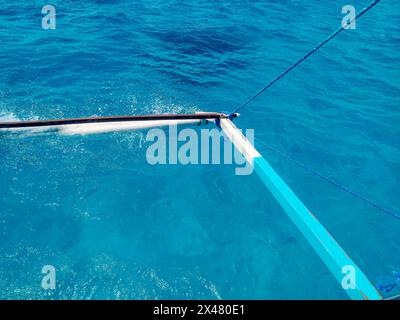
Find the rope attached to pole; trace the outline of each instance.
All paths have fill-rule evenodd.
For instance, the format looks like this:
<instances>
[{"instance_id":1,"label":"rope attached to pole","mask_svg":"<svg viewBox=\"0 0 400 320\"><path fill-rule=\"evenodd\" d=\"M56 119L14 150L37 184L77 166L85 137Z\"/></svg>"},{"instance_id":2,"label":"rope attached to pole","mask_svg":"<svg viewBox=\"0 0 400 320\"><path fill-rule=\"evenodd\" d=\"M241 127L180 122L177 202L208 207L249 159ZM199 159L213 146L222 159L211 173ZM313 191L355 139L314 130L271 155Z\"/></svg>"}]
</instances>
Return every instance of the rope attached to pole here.
<instances>
[{"instance_id":1,"label":"rope attached to pole","mask_svg":"<svg viewBox=\"0 0 400 320\"><path fill-rule=\"evenodd\" d=\"M347 187L336 181L320 173L316 170L294 159L282 152L264 143L260 144L278 155L282 157L312 174L317 177L329 183L337 188L350 194L364 202L369 205L374 207L379 210L399 220L400 220L400 214L394 212L387 209L383 206L371 200Z\"/></svg>"}]
</instances>

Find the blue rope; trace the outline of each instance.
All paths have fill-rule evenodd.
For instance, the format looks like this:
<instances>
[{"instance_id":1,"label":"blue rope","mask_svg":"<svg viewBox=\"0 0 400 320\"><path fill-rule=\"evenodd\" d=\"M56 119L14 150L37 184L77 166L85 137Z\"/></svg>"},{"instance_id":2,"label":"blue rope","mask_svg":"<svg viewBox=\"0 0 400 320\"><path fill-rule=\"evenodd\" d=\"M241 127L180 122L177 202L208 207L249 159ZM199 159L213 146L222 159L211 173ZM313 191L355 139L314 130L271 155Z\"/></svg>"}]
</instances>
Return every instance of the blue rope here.
<instances>
[{"instance_id":1,"label":"blue rope","mask_svg":"<svg viewBox=\"0 0 400 320\"><path fill-rule=\"evenodd\" d=\"M344 30L344 26L341 26L340 28L323 41L308 53L302 58L292 65L273 80L269 83L257 93L231 112L231 114L236 113L242 109L246 106L252 101L278 81L304 61L314 53L335 37ZM382 0L376 0L366 7L353 19L349 22L351 23L362 16Z\"/></svg>"},{"instance_id":2,"label":"blue rope","mask_svg":"<svg viewBox=\"0 0 400 320\"><path fill-rule=\"evenodd\" d=\"M284 153L265 144L261 143L265 147L269 149L300 167L314 175L325 181L346 192L356 197L362 201L386 213L399 220L400 220L400 214L398 214L388 210L382 206L368 199L364 196L360 194L355 192L349 188L320 173L306 165L297 161Z\"/></svg>"}]
</instances>

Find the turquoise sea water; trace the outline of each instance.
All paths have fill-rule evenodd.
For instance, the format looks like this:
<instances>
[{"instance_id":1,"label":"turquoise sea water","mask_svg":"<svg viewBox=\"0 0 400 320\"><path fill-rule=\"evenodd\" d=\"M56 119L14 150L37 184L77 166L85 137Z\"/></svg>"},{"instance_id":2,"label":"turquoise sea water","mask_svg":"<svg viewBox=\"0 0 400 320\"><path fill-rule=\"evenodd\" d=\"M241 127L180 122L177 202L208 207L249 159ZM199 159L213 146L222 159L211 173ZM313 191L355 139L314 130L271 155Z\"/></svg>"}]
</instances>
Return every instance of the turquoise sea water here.
<instances>
[{"instance_id":1,"label":"turquoise sea water","mask_svg":"<svg viewBox=\"0 0 400 320\"><path fill-rule=\"evenodd\" d=\"M178 165L152 166L146 163L145 131L83 136L29 136L22 138L0 135L0 298L35 299L197 299L341 299L347 296L322 262L256 176L235 176L233 166L218 165L188 166ZM91 0L82 2L52 0L57 10L57 30L42 30L41 25L43 1L0 1L0 119L35 119L153 113L231 110L341 25L343 3L333 0L319 1L273 0L265 1ZM400 222L313 176L269 150L269 145L393 210L400 208L400 3L394 0L384 0L357 23L357 29L346 31L254 102L236 122L240 128L255 128L256 146L374 283L395 283L393 272L400 272ZM41 286L43 265L53 265L57 271L57 289L45 292ZM365 0L354 3L358 11L369 2ZM400 292L395 288L384 296Z\"/></svg>"}]
</instances>

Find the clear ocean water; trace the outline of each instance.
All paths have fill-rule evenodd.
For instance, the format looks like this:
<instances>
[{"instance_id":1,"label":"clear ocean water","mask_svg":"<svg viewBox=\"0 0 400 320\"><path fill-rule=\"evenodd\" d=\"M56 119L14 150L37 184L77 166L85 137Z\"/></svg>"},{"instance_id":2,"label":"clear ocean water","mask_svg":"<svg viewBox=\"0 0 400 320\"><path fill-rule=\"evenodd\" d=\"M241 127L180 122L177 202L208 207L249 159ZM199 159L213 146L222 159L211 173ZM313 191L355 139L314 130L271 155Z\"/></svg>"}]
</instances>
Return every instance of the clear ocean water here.
<instances>
[{"instance_id":1,"label":"clear ocean water","mask_svg":"<svg viewBox=\"0 0 400 320\"><path fill-rule=\"evenodd\" d=\"M146 163L145 131L83 136L0 136L0 299L347 299L345 293L300 233L270 195L257 176L236 176L232 165L185 166L181 165L152 166ZM57 10L57 30L41 30L43 1L1 1L0 6L0 120L203 111L229 111L251 95L292 62L303 55L340 25L342 3L334 0L202 1L185 0L51 1ZM394 272L400 272L400 222L319 179L271 151L269 145L394 211L400 209L400 2L385 0L357 22L357 30L348 30L255 101L236 122L240 128L255 128L256 146L374 283L396 283ZM44 265L54 265L57 271L57 289L52 291L43 291L41 270ZM355 3L358 11L369 2L364 0ZM382 295L399 293L400 281L396 288Z\"/></svg>"}]
</instances>

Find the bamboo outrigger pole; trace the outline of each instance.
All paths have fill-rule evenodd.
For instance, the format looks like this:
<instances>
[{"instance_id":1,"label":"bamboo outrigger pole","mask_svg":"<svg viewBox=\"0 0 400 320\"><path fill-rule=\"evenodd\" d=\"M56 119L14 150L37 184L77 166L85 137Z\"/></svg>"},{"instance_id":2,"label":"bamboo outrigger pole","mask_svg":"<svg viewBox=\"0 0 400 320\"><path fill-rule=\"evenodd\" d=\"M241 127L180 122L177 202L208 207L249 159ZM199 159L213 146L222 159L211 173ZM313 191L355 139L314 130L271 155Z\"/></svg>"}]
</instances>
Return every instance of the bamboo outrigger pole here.
<instances>
[{"instance_id":1,"label":"bamboo outrigger pole","mask_svg":"<svg viewBox=\"0 0 400 320\"><path fill-rule=\"evenodd\" d=\"M307 208L291 189L231 121L227 117L220 120L219 125L238 150L243 154L248 162L254 166L255 171L280 205L304 236L338 281L340 285L346 275L343 272L344 268L352 267L355 272L354 287L346 289L346 293L353 299L360 300L381 300L382 298L378 291L371 283L360 269L312 213Z\"/></svg>"},{"instance_id":2,"label":"bamboo outrigger pole","mask_svg":"<svg viewBox=\"0 0 400 320\"><path fill-rule=\"evenodd\" d=\"M94 117L61 119L4 122L0 122L0 131L23 132L27 130L40 133L44 132L57 133L64 135L81 135L120 131L135 130L174 125L181 125L198 124L209 121L219 121L220 118L226 117L226 114L211 112L202 112L204 113L186 114L160 114L150 115L128 116Z\"/></svg>"}]
</instances>

